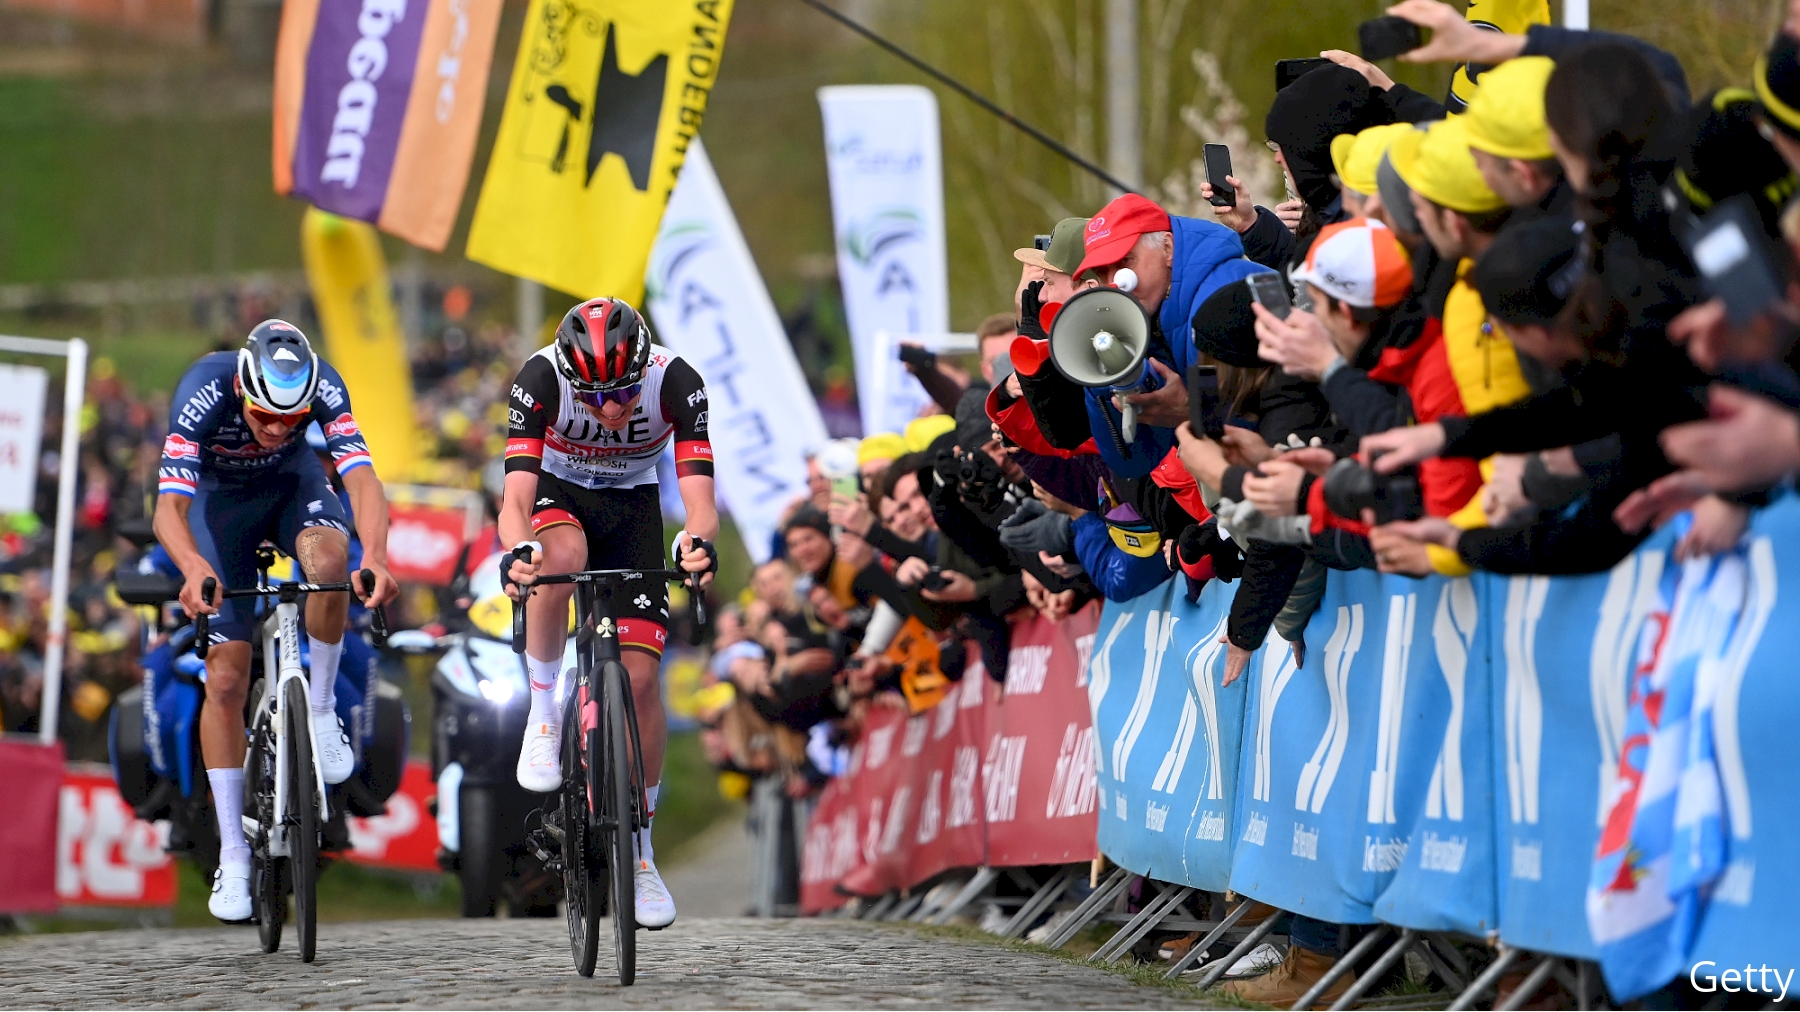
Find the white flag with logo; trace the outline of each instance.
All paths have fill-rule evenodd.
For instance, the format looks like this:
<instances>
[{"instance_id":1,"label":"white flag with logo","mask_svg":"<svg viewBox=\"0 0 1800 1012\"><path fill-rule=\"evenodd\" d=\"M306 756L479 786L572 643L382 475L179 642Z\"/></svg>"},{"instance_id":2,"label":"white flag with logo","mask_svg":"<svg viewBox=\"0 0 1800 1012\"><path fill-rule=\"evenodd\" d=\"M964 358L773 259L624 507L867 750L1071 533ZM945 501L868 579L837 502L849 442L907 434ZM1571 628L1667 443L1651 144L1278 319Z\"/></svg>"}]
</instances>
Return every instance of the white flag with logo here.
<instances>
[{"instance_id":1,"label":"white flag with logo","mask_svg":"<svg viewBox=\"0 0 1800 1012\"><path fill-rule=\"evenodd\" d=\"M44 417L44 404L48 375L44 369L25 366L0 365L0 513L30 512L35 506L35 488ZM71 461L62 466L73 466Z\"/></svg>"},{"instance_id":2,"label":"white flag with logo","mask_svg":"<svg viewBox=\"0 0 1800 1012\"><path fill-rule=\"evenodd\" d=\"M920 85L836 86L820 89L840 284L855 358L858 396L865 433L901 430L929 400L921 385L893 358L895 345L908 334L946 334L949 318L939 122L934 94Z\"/></svg>"},{"instance_id":3,"label":"white flag with logo","mask_svg":"<svg viewBox=\"0 0 1800 1012\"><path fill-rule=\"evenodd\" d=\"M660 342L682 355L705 379L709 404L709 428L719 489L754 560L767 561L771 540L785 507L807 492L805 452L827 441L825 427L773 303L701 143L694 141L663 218L646 277L647 303Z\"/></svg>"}]
</instances>

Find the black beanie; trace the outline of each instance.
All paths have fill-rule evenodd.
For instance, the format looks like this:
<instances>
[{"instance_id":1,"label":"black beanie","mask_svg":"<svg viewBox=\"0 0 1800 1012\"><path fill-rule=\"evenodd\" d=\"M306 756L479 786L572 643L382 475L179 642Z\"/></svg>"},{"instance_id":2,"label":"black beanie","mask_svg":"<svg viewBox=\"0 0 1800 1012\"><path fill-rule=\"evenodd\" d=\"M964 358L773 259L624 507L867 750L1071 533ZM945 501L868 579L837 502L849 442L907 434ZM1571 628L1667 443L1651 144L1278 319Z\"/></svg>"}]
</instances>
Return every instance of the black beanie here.
<instances>
[{"instance_id":1,"label":"black beanie","mask_svg":"<svg viewBox=\"0 0 1800 1012\"><path fill-rule=\"evenodd\" d=\"M1770 124L1795 140L1800 140L1800 41L1785 31L1779 33L1765 54L1758 60L1753 72L1755 93L1765 117Z\"/></svg>"},{"instance_id":2,"label":"black beanie","mask_svg":"<svg viewBox=\"0 0 1800 1012\"><path fill-rule=\"evenodd\" d=\"M1391 113L1360 73L1342 66L1328 66L1307 73L1277 93L1265 119L1265 136L1280 146L1302 200L1315 209L1322 212L1339 193L1329 178L1334 169L1330 156L1331 139L1341 134L1355 134L1368 127L1391 122Z\"/></svg>"},{"instance_id":3,"label":"black beanie","mask_svg":"<svg viewBox=\"0 0 1800 1012\"><path fill-rule=\"evenodd\" d=\"M1751 91L1727 87L1704 97L1689 110L1682 123L1683 145L1672 180L1697 213L1704 214L1722 200L1743 192L1751 196L1772 239L1779 237L1778 215L1800 182L1770 142L1761 135L1753 118L1759 107Z\"/></svg>"},{"instance_id":4,"label":"black beanie","mask_svg":"<svg viewBox=\"0 0 1800 1012\"><path fill-rule=\"evenodd\" d=\"M1585 270L1578 256L1579 238L1567 218L1553 217L1523 221L1503 228L1477 262L1472 277L1487 312L1505 323L1549 325L1560 315Z\"/></svg>"},{"instance_id":5,"label":"black beanie","mask_svg":"<svg viewBox=\"0 0 1800 1012\"><path fill-rule=\"evenodd\" d=\"M1201 303L1192 321L1193 339L1197 350L1221 363L1235 367L1252 368L1269 366L1257 355L1258 342L1254 329L1255 319L1251 307L1253 302L1247 281L1238 281L1224 284Z\"/></svg>"}]
</instances>

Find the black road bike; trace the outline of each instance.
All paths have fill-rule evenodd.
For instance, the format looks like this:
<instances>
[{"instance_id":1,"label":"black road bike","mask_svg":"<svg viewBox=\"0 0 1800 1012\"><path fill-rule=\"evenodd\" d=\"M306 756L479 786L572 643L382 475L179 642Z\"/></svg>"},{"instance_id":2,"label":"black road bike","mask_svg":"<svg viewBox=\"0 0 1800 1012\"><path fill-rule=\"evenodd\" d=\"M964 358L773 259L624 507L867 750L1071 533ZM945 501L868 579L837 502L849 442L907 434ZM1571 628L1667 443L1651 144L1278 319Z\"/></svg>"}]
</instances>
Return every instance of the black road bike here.
<instances>
[{"instance_id":1,"label":"black road bike","mask_svg":"<svg viewBox=\"0 0 1800 1012\"><path fill-rule=\"evenodd\" d=\"M270 954L279 948L289 893L293 896L296 927L302 962L313 962L316 950L317 878L322 867L321 850L332 797L316 760L307 675L300 658L299 600L309 593L352 593L351 583L285 583L238 589L223 589L210 577L203 582L202 594L207 601L276 597L276 612L262 625L264 670L250 692L252 709L245 769L245 827L252 851L251 878L252 907L263 951ZM209 616L195 618L195 654L204 660L210 647ZM385 617L379 607L371 613L377 648L386 637ZM365 595L374 592L374 574L366 569L361 574Z\"/></svg>"},{"instance_id":2,"label":"black road bike","mask_svg":"<svg viewBox=\"0 0 1800 1012\"><path fill-rule=\"evenodd\" d=\"M600 920L610 909L620 984L631 985L635 978L635 833L647 824L643 758L629 676L622 662L613 603L614 594L639 592L651 580L687 583L696 638L705 618L698 575L679 570L638 570L614 569L539 576L532 586L571 584L575 586L577 669L562 711L562 784L531 837L536 855L563 879L571 947L578 974L591 978L597 961ZM514 604L513 647L518 654L525 651L526 593ZM521 545L512 555L529 564L532 549Z\"/></svg>"}]
</instances>

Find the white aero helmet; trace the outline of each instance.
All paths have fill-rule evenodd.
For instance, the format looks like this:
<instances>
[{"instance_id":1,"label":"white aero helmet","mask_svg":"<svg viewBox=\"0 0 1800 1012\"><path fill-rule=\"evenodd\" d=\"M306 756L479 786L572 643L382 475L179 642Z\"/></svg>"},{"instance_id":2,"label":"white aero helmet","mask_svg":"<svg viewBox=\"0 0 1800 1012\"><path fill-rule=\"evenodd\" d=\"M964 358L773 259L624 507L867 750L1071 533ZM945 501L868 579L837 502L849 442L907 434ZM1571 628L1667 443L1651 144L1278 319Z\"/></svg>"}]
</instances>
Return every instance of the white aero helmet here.
<instances>
[{"instance_id":1,"label":"white aero helmet","mask_svg":"<svg viewBox=\"0 0 1800 1012\"><path fill-rule=\"evenodd\" d=\"M250 404L271 413L289 415L309 410L320 383L320 364L305 335L296 327L284 321L271 319L256 326L247 337L245 346L238 352L237 377L243 398Z\"/></svg>"}]
</instances>

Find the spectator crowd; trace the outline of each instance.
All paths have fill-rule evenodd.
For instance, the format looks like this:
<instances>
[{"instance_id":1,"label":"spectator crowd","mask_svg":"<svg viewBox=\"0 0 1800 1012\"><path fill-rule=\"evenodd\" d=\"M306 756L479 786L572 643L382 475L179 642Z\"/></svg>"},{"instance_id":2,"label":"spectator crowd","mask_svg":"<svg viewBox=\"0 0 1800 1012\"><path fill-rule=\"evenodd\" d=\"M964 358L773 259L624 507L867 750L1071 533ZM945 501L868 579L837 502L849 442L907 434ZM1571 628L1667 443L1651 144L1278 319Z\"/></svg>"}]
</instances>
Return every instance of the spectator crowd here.
<instances>
[{"instance_id":1,"label":"spectator crowd","mask_svg":"<svg viewBox=\"0 0 1800 1012\"><path fill-rule=\"evenodd\" d=\"M1687 514L1676 555L1691 559L1736 545L1754 508L1782 491L1800 466L1800 380L1794 369L1800 294L1792 269L1800 218L1800 4L1741 86L1694 96L1675 57L1633 36L1532 24L1496 32L1438 0L1405 0L1387 12L1423 28L1423 44L1400 59L1465 66L1445 102L1406 87L1360 57L1339 50L1277 92L1263 126L1292 197L1272 210L1205 184L1211 218L1174 215L1143 195L1126 194L1015 253L1023 268L1012 311L982 324L979 376L911 347L900 354L936 405L904 431L830 443L811 458L811 495L791 507L772 560L720 624L712 671L736 690L717 697L710 742L720 764L782 779L797 798L839 772L871 706L924 710L962 677L1005 678L1009 624L1034 610L1060 617L1095 599L1128 600L1175 579L1192 595L1209 579L1237 583L1226 634L1228 684L1272 632L1297 653L1330 569L1415 575L1590 573L1610 569L1663 522ZM1065 356L1089 335L1051 337L1064 306L1095 287L1127 290L1147 316L1144 380L1084 387ZM1292 915L1287 952L1230 988L1242 999L1287 1006L1347 952L1359 929ZM1346 974L1319 1000L1330 1001L1352 984Z\"/></svg>"}]
</instances>

